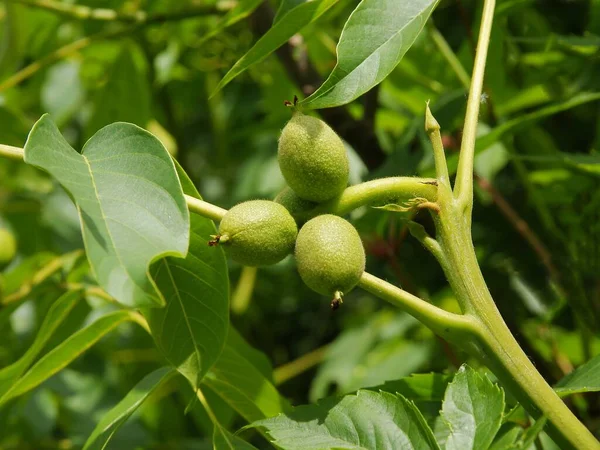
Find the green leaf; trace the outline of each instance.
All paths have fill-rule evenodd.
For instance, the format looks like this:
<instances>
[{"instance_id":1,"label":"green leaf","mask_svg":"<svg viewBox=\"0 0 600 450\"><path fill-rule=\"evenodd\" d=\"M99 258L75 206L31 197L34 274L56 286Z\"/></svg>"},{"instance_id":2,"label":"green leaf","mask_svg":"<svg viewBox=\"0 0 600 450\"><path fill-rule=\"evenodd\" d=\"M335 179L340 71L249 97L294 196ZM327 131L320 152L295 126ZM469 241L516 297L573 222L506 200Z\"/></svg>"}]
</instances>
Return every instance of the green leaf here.
<instances>
[{"instance_id":1,"label":"green leaf","mask_svg":"<svg viewBox=\"0 0 600 450\"><path fill-rule=\"evenodd\" d=\"M559 395L564 396L571 394L583 392L593 392L600 391L600 355L599 354L569 374L559 381L555 388L555 390Z\"/></svg>"},{"instance_id":2,"label":"green leaf","mask_svg":"<svg viewBox=\"0 0 600 450\"><path fill-rule=\"evenodd\" d=\"M165 305L164 298L148 274L148 265L162 255L185 256L189 238L189 215L181 187L171 158L158 139L139 127L126 123L116 123L103 128L86 143L81 154L70 147L50 118L45 114L34 126L25 145L25 161L47 171L56 178L71 195L78 206L88 260L101 287L122 303L132 307Z\"/></svg>"},{"instance_id":3,"label":"green leaf","mask_svg":"<svg viewBox=\"0 0 600 450\"><path fill-rule=\"evenodd\" d=\"M450 375L435 373L427 374L415 374L398 380L388 381L381 385L371 388L367 390L382 391L399 394L418 405L422 402L442 402L445 392L452 377Z\"/></svg>"},{"instance_id":4,"label":"green leaf","mask_svg":"<svg viewBox=\"0 0 600 450\"><path fill-rule=\"evenodd\" d=\"M316 109L342 105L350 102L380 83L389 75L415 41L437 4L438 0L362 0L346 22L337 47L337 64L328 78L311 96L301 102L301 105Z\"/></svg>"},{"instance_id":5,"label":"green leaf","mask_svg":"<svg viewBox=\"0 0 600 450\"><path fill-rule=\"evenodd\" d=\"M186 259L170 257L164 258L152 266L151 273L166 301L166 308L150 308L144 311L157 346L169 363L187 378L196 389L204 375L217 360L225 344L229 325L229 283L226 259L222 247L209 247L207 243L211 235L217 234L213 221L193 213L190 218L191 226L189 249ZM185 193L196 198L200 196L186 174L176 162L176 168Z\"/></svg>"},{"instance_id":6,"label":"green leaf","mask_svg":"<svg viewBox=\"0 0 600 450\"><path fill-rule=\"evenodd\" d=\"M213 442L214 450L256 450L256 447L255 447L242 439L238 437L219 425L215 424L213 438Z\"/></svg>"},{"instance_id":7,"label":"green leaf","mask_svg":"<svg viewBox=\"0 0 600 450\"><path fill-rule=\"evenodd\" d=\"M195 43L196 48L215 36L221 33L228 28L249 16L262 2L264 0L241 0L224 16L220 20L212 29L201 38L199 42Z\"/></svg>"},{"instance_id":8,"label":"green leaf","mask_svg":"<svg viewBox=\"0 0 600 450\"><path fill-rule=\"evenodd\" d=\"M314 0L312 1L303 3L291 9L280 18L256 43L227 73L219 83L215 91L218 92L236 77L253 65L261 61L286 42L295 34L299 32L306 26L316 20L339 0Z\"/></svg>"},{"instance_id":9,"label":"green leaf","mask_svg":"<svg viewBox=\"0 0 600 450\"><path fill-rule=\"evenodd\" d=\"M29 367L33 362L57 329L63 322L82 297L81 292L67 292L54 302L47 314L34 341L27 351L19 360L8 366L0 370L0 398L8 391L15 382Z\"/></svg>"},{"instance_id":10,"label":"green leaf","mask_svg":"<svg viewBox=\"0 0 600 450\"><path fill-rule=\"evenodd\" d=\"M123 322L135 320L134 312L126 310L121 310L103 316L85 328L78 331L48 353L29 369L0 399L0 406L10 399L21 395L36 387L69 364L92 346L100 339L114 329Z\"/></svg>"},{"instance_id":11,"label":"green leaf","mask_svg":"<svg viewBox=\"0 0 600 450\"><path fill-rule=\"evenodd\" d=\"M169 380L176 372L171 367L163 367L151 373L145 377L113 408L104 415L87 440L84 446L84 450L105 449L116 432L142 404L146 400L161 386Z\"/></svg>"},{"instance_id":12,"label":"green leaf","mask_svg":"<svg viewBox=\"0 0 600 450\"><path fill-rule=\"evenodd\" d=\"M341 398L327 398L315 404L297 407L290 413L252 423L249 427L258 427L264 429L274 444L287 450L327 449L331 448L342 449L380 450L415 449L438 449L433 433L414 404L401 396L383 392L359 391L354 395L348 395Z\"/></svg>"},{"instance_id":13,"label":"green leaf","mask_svg":"<svg viewBox=\"0 0 600 450\"><path fill-rule=\"evenodd\" d=\"M281 0L279 7L277 11L273 20L273 24L277 23L281 18L291 10L296 7L311 0Z\"/></svg>"},{"instance_id":14,"label":"green leaf","mask_svg":"<svg viewBox=\"0 0 600 450\"><path fill-rule=\"evenodd\" d=\"M504 408L504 391L486 377L479 374L464 364L459 370L447 389L442 407L440 424L442 428L436 435L443 443L446 450L484 449L489 447L501 425Z\"/></svg>"},{"instance_id":15,"label":"green leaf","mask_svg":"<svg viewBox=\"0 0 600 450\"><path fill-rule=\"evenodd\" d=\"M253 363L255 356L247 353L248 345L238 336L232 338L230 334L223 351L217 362L203 379L203 384L207 386L221 397L245 419L250 422L270 417L289 410L290 406L287 400L281 396L274 386Z\"/></svg>"}]
</instances>

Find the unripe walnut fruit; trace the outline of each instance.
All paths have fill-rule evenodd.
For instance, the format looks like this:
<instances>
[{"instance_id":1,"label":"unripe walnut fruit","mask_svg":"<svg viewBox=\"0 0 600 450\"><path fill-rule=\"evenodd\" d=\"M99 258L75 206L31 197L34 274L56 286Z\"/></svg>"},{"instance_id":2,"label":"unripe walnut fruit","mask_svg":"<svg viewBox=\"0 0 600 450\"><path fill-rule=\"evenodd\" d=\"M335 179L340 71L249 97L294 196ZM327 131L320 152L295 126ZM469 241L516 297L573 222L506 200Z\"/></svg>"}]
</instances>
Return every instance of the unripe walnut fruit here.
<instances>
[{"instance_id":1,"label":"unripe walnut fruit","mask_svg":"<svg viewBox=\"0 0 600 450\"><path fill-rule=\"evenodd\" d=\"M301 198L316 202L322 202L330 199L340 194L347 186L349 174L349 162L344 144L337 134L322 120L296 112L283 129L279 140L278 153L278 160L281 171L287 183L296 193Z\"/></svg>"},{"instance_id":2,"label":"unripe walnut fruit","mask_svg":"<svg viewBox=\"0 0 600 450\"><path fill-rule=\"evenodd\" d=\"M5 265L12 261L16 253L17 247L16 241L14 236L11 231L5 228L0 228L0 265Z\"/></svg>"},{"instance_id":3,"label":"unripe walnut fruit","mask_svg":"<svg viewBox=\"0 0 600 450\"><path fill-rule=\"evenodd\" d=\"M296 240L295 253L298 271L303 281L313 290L324 295L333 296L339 302L342 295L348 292L357 285L365 268L365 252L359 235L356 229L347 221L338 216L326 214L318 216L308 221L301 229ZM332 303L332 307L336 308L339 304Z\"/></svg>"},{"instance_id":4,"label":"unripe walnut fruit","mask_svg":"<svg viewBox=\"0 0 600 450\"><path fill-rule=\"evenodd\" d=\"M318 205L316 203L299 197L290 187L287 187L275 197L274 201L284 206L296 220L298 223L302 223L306 220L302 217L305 216Z\"/></svg>"},{"instance_id":5,"label":"unripe walnut fruit","mask_svg":"<svg viewBox=\"0 0 600 450\"><path fill-rule=\"evenodd\" d=\"M260 266L273 264L278 262L293 251L297 232L296 222L285 207L272 201L264 200L253 200L238 204L229 210L222 219L219 226L219 235L211 242L222 244L233 260L241 264L249 266Z\"/></svg>"}]
</instances>

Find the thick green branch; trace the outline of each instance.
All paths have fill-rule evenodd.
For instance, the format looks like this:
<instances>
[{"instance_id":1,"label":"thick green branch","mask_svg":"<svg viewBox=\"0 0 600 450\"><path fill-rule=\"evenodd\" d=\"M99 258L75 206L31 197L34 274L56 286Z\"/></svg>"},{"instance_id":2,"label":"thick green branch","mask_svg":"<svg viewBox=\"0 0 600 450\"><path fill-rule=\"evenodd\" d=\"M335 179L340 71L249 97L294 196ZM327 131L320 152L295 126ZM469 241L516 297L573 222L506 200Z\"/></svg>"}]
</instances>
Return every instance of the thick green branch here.
<instances>
[{"instance_id":1,"label":"thick green branch","mask_svg":"<svg viewBox=\"0 0 600 450\"><path fill-rule=\"evenodd\" d=\"M318 214L329 213L343 215L363 206L383 206L388 204L399 203L417 198L421 198L434 203L437 197L437 180L429 178L399 177L388 177L369 181L348 187L339 197L319 205L307 215L312 217Z\"/></svg>"},{"instance_id":2,"label":"thick green branch","mask_svg":"<svg viewBox=\"0 0 600 450\"><path fill-rule=\"evenodd\" d=\"M472 79L468 100L459 160L454 190L454 194L461 204L470 211L472 207L473 195L473 167L476 136L478 119L487 54L494 14L495 0L485 0L484 5Z\"/></svg>"},{"instance_id":3,"label":"thick green branch","mask_svg":"<svg viewBox=\"0 0 600 450\"><path fill-rule=\"evenodd\" d=\"M371 274L364 272L359 282L359 287L405 311L420 321L443 339L464 348L468 342L473 342L478 334L474 321L471 317L448 312L429 303Z\"/></svg>"}]
</instances>

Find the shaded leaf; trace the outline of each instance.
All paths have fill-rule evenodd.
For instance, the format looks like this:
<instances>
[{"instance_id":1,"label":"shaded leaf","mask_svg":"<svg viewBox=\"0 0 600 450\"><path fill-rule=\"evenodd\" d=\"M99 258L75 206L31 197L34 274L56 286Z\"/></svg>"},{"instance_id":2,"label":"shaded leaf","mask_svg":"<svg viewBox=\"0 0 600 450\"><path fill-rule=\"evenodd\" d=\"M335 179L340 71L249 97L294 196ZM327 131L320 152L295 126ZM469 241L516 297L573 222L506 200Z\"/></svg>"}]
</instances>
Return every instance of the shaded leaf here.
<instances>
[{"instance_id":1,"label":"shaded leaf","mask_svg":"<svg viewBox=\"0 0 600 450\"><path fill-rule=\"evenodd\" d=\"M8 391L15 382L29 367L33 362L57 329L63 322L82 297L81 292L67 292L58 299L52 306L46 315L33 343L22 357L11 365L0 370L0 399Z\"/></svg>"},{"instance_id":2,"label":"shaded leaf","mask_svg":"<svg viewBox=\"0 0 600 450\"><path fill-rule=\"evenodd\" d=\"M121 310L103 316L85 328L78 331L48 353L29 369L0 399L0 405L13 398L21 395L36 387L69 364L103 337L123 322L136 320L134 311Z\"/></svg>"},{"instance_id":3,"label":"shaded leaf","mask_svg":"<svg viewBox=\"0 0 600 450\"><path fill-rule=\"evenodd\" d=\"M226 345L217 362L203 379L203 384L207 386L221 397L245 419L250 422L270 417L289 410L290 406L288 401L281 396L271 381L264 376L260 369L253 364L254 356L247 356L245 349L249 346L239 337L228 337ZM240 346L240 340L244 344Z\"/></svg>"},{"instance_id":4,"label":"shaded leaf","mask_svg":"<svg viewBox=\"0 0 600 450\"><path fill-rule=\"evenodd\" d=\"M86 143L81 154L70 147L48 115L44 115L34 126L25 145L25 162L49 171L74 198L79 210L88 260L100 285L117 300L129 306L164 306L164 298L148 274L148 265L160 256L171 255L184 256L187 250L189 235L189 215L181 187L170 156L160 142L148 132L132 124L116 123L103 128Z\"/></svg>"},{"instance_id":5,"label":"shaded leaf","mask_svg":"<svg viewBox=\"0 0 600 450\"><path fill-rule=\"evenodd\" d=\"M438 434L436 426L436 435L440 444L444 444L444 449L451 450L483 449L489 447L500 427L504 409L504 393L502 389L493 383L486 377L479 374L464 364L456 374L453 381L449 384L442 407L440 424L442 428Z\"/></svg>"},{"instance_id":6,"label":"shaded leaf","mask_svg":"<svg viewBox=\"0 0 600 450\"><path fill-rule=\"evenodd\" d=\"M584 392L593 392L600 391L600 355L598 355L579 367L559 381L555 388L555 390L559 395L564 396L575 393Z\"/></svg>"},{"instance_id":7,"label":"shaded leaf","mask_svg":"<svg viewBox=\"0 0 600 450\"><path fill-rule=\"evenodd\" d=\"M341 449L389 450L406 449L438 449L433 433L414 404L401 396L383 392L359 391L354 395L348 395L341 398L326 398L317 404L297 407L292 412L253 423L249 426L263 428L274 444L288 450L326 449L332 448Z\"/></svg>"},{"instance_id":8,"label":"shaded leaf","mask_svg":"<svg viewBox=\"0 0 600 450\"><path fill-rule=\"evenodd\" d=\"M217 35L223 32L224 30L249 16L262 2L264 0L242 0L237 2L236 6L226 13L211 30L203 36L199 42L195 44L196 47L202 44Z\"/></svg>"},{"instance_id":9,"label":"shaded leaf","mask_svg":"<svg viewBox=\"0 0 600 450\"><path fill-rule=\"evenodd\" d=\"M305 106L317 109L337 106L349 103L381 82L389 75L415 41L437 4L438 0L416 0L410 1L388 0L362 0L346 22L337 47L337 64L327 80L309 97L300 103Z\"/></svg>"},{"instance_id":10,"label":"shaded leaf","mask_svg":"<svg viewBox=\"0 0 600 450\"><path fill-rule=\"evenodd\" d=\"M256 43L227 73L219 83L215 92L220 90L236 77L253 65L261 61L282 45L295 34L299 32L307 25L315 21L339 0L314 0L312 1L303 3L291 9L280 18Z\"/></svg>"},{"instance_id":11,"label":"shaded leaf","mask_svg":"<svg viewBox=\"0 0 600 450\"><path fill-rule=\"evenodd\" d=\"M186 259L171 257L164 258L151 267L151 274L165 298L166 304L165 308L151 308L144 311L157 346L169 363L187 378L196 389L202 377L217 360L225 344L229 325L229 283L226 259L222 247L209 247L207 243L211 235L217 234L216 229L211 220L193 213L190 218L191 225L189 249ZM196 198L200 196L183 170L175 163L185 193Z\"/></svg>"},{"instance_id":12,"label":"shaded leaf","mask_svg":"<svg viewBox=\"0 0 600 450\"><path fill-rule=\"evenodd\" d=\"M132 44L126 44L121 48L117 57L108 71L108 81L93 94L92 113L85 129L86 139L105 126L117 121L128 122L142 127L146 127L150 118L150 88L146 75L142 69L136 62L134 58L137 48Z\"/></svg>"},{"instance_id":13,"label":"shaded leaf","mask_svg":"<svg viewBox=\"0 0 600 450\"><path fill-rule=\"evenodd\" d=\"M84 445L84 450L101 449L105 449L116 432L142 404L146 400L161 386L171 378L176 373L171 367L163 367L153 372L146 376L113 408L104 415Z\"/></svg>"},{"instance_id":14,"label":"shaded leaf","mask_svg":"<svg viewBox=\"0 0 600 450\"><path fill-rule=\"evenodd\" d=\"M213 440L214 450L257 450L254 446L228 431L228 430L216 424L214 428Z\"/></svg>"}]
</instances>

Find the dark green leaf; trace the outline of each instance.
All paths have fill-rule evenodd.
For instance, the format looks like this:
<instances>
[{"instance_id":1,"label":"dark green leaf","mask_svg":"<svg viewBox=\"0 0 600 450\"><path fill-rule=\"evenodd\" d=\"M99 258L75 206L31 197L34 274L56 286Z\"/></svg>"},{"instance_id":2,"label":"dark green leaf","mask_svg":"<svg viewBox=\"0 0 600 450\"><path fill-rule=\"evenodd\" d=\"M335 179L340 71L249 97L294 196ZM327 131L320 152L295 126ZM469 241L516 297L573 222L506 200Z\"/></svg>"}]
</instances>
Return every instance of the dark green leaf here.
<instances>
[{"instance_id":1,"label":"dark green leaf","mask_svg":"<svg viewBox=\"0 0 600 450\"><path fill-rule=\"evenodd\" d=\"M217 35L223 32L224 30L249 16L264 0L242 0L237 2L236 6L232 9L223 17L219 21L210 31L203 36L199 42L195 44L197 47Z\"/></svg>"},{"instance_id":2,"label":"dark green leaf","mask_svg":"<svg viewBox=\"0 0 600 450\"><path fill-rule=\"evenodd\" d=\"M164 306L164 298L148 274L148 265L160 256L171 255L184 256L187 250L189 235L189 215L181 187L171 158L160 142L148 132L132 124L116 123L103 128L86 143L81 154L72 149L46 114L34 126L25 145L25 161L47 171L56 178L74 198L79 210L88 259L99 284L116 299L129 306Z\"/></svg>"},{"instance_id":3,"label":"dark green leaf","mask_svg":"<svg viewBox=\"0 0 600 450\"><path fill-rule=\"evenodd\" d=\"M64 368L103 337L123 322L136 320L134 312L123 310L107 314L98 319L90 325L74 334L43 357L35 364L15 383L9 389L0 399L0 405L10 399L21 395L34 388Z\"/></svg>"},{"instance_id":4,"label":"dark green leaf","mask_svg":"<svg viewBox=\"0 0 600 450\"><path fill-rule=\"evenodd\" d=\"M600 391L600 355L598 355L593 358L575 370L559 381L555 388L559 395L564 396L575 393L584 392L593 392Z\"/></svg>"},{"instance_id":5,"label":"dark green leaf","mask_svg":"<svg viewBox=\"0 0 600 450\"><path fill-rule=\"evenodd\" d=\"M146 127L150 118L150 90L145 73L134 58L137 48L131 44L127 44L122 47L118 56L114 61L109 70L108 79L104 85L94 93L92 114L86 126L86 139L105 126L117 121L128 122L142 127Z\"/></svg>"},{"instance_id":6,"label":"dark green leaf","mask_svg":"<svg viewBox=\"0 0 600 450\"><path fill-rule=\"evenodd\" d=\"M253 363L254 355L247 356L243 349L248 345L240 347L239 342L239 337L229 337L222 353L217 362L204 378L203 383L215 392L249 422L251 422L276 415L289 409L289 403L277 390L273 385Z\"/></svg>"},{"instance_id":7,"label":"dark green leaf","mask_svg":"<svg viewBox=\"0 0 600 450\"><path fill-rule=\"evenodd\" d=\"M154 371L142 379L117 405L104 415L84 445L84 450L105 449L116 432L142 404L146 400L161 386L171 378L176 373L172 368L166 367Z\"/></svg>"},{"instance_id":8,"label":"dark green leaf","mask_svg":"<svg viewBox=\"0 0 600 450\"><path fill-rule=\"evenodd\" d=\"M411 449L438 449L433 433L414 404L400 396L383 392L359 391L354 395L348 395L341 398L330 398L322 400L318 404L297 407L290 413L255 422L249 426L263 428L274 444L287 450L342 449L386 450Z\"/></svg>"},{"instance_id":9,"label":"dark green leaf","mask_svg":"<svg viewBox=\"0 0 600 450\"><path fill-rule=\"evenodd\" d=\"M225 344L229 323L229 283L226 259L222 247L209 247L207 243L211 235L216 234L216 229L212 221L196 214L192 214L189 250L186 259L170 257L164 258L152 266L151 273L166 301L166 308L150 308L144 312L157 346L170 364L186 377L196 388L204 375L217 360ZM201 198L184 171L176 164L179 176L185 193L194 197Z\"/></svg>"},{"instance_id":10,"label":"dark green leaf","mask_svg":"<svg viewBox=\"0 0 600 450\"><path fill-rule=\"evenodd\" d=\"M256 450L256 447L255 447L242 439L236 436L221 426L215 425L213 439L214 450Z\"/></svg>"},{"instance_id":11,"label":"dark green leaf","mask_svg":"<svg viewBox=\"0 0 600 450\"><path fill-rule=\"evenodd\" d=\"M317 109L337 106L349 103L381 82L389 75L412 45L436 6L438 0L416 0L410 1L388 0L362 0L344 26L337 48L337 65L326 81L309 97L300 103L305 106Z\"/></svg>"},{"instance_id":12,"label":"dark green leaf","mask_svg":"<svg viewBox=\"0 0 600 450\"><path fill-rule=\"evenodd\" d=\"M464 364L457 373L447 389L442 408L439 434L436 426L436 435L447 450L481 449L488 449L501 425L504 408L504 391L486 377L479 374Z\"/></svg>"},{"instance_id":13,"label":"dark green leaf","mask_svg":"<svg viewBox=\"0 0 600 450\"><path fill-rule=\"evenodd\" d=\"M216 89L216 91L220 90L236 77L253 65L261 61L282 45L295 34L299 32L307 25L316 20L324 13L335 4L339 0L314 0L312 1L303 3L291 9L276 22L256 43L243 57L239 59L236 63L222 79Z\"/></svg>"}]
</instances>

